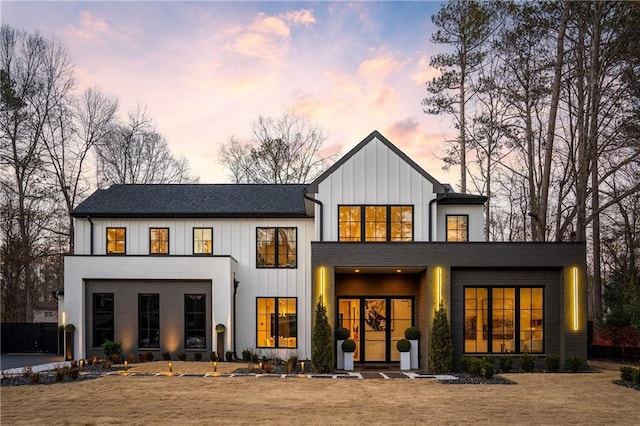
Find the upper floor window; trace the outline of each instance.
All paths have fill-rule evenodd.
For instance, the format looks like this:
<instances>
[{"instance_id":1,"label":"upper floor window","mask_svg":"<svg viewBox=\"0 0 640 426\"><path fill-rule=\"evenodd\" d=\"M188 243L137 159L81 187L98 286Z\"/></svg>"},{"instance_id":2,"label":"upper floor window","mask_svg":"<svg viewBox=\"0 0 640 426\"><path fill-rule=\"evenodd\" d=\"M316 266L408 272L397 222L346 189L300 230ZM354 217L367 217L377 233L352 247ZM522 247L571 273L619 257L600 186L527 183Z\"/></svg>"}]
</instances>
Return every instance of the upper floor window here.
<instances>
[{"instance_id":1,"label":"upper floor window","mask_svg":"<svg viewBox=\"0 0 640 426\"><path fill-rule=\"evenodd\" d=\"M403 206L339 206L339 241L343 242L350 241L363 241L367 242L386 241L413 241L413 206L407 205Z\"/></svg>"},{"instance_id":2,"label":"upper floor window","mask_svg":"<svg viewBox=\"0 0 640 426\"><path fill-rule=\"evenodd\" d=\"M150 228L150 254L169 254L169 228Z\"/></svg>"},{"instance_id":3,"label":"upper floor window","mask_svg":"<svg viewBox=\"0 0 640 426\"><path fill-rule=\"evenodd\" d=\"M297 228L264 227L260 227L256 229L257 236L256 237L257 243L256 264L258 268L297 268Z\"/></svg>"},{"instance_id":4,"label":"upper floor window","mask_svg":"<svg viewBox=\"0 0 640 426\"><path fill-rule=\"evenodd\" d=\"M107 254L126 254L126 228L122 227L107 227L106 231L107 239L107 245L106 250Z\"/></svg>"},{"instance_id":5,"label":"upper floor window","mask_svg":"<svg viewBox=\"0 0 640 426\"><path fill-rule=\"evenodd\" d=\"M447 215L446 218L447 228L446 237L446 241L451 242L466 242L469 240L468 227L468 215Z\"/></svg>"},{"instance_id":6,"label":"upper floor window","mask_svg":"<svg viewBox=\"0 0 640 426\"><path fill-rule=\"evenodd\" d=\"M213 228L193 228L193 254L206 255L212 254L212 240Z\"/></svg>"}]
</instances>

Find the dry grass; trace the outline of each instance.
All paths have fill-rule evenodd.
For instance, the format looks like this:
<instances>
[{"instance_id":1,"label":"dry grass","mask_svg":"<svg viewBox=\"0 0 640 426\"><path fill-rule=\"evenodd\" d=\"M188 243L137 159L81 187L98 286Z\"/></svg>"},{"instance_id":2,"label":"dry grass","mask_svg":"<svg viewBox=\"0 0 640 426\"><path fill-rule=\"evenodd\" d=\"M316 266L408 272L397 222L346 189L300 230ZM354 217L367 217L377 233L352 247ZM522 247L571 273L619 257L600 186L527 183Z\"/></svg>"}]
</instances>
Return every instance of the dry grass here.
<instances>
[{"instance_id":1,"label":"dry grass","mask_svg":"<svg viewBox=\"0 0 640 426\"><path fill-rule=\"evenodd\" d=\"M640 392L611 384L620 376L616 370L604 370L600 373L576 374L505 374L518 385L446 385L436 383L429 379L404 380L345 380L293 378L217 377L135 377L109 376L89 381L41 386L4 387L1 391L1 424L239 424L273 423L296 424L416 424L420 423L441 424L473 423L478 424L640 424ZM174 373L212 373L212 363L194 363L173 361ZM134 365L132 371L167 372L166 361ZM246 364L218 363L218 373L233 370Z\"/></svg>"}]
</instances>

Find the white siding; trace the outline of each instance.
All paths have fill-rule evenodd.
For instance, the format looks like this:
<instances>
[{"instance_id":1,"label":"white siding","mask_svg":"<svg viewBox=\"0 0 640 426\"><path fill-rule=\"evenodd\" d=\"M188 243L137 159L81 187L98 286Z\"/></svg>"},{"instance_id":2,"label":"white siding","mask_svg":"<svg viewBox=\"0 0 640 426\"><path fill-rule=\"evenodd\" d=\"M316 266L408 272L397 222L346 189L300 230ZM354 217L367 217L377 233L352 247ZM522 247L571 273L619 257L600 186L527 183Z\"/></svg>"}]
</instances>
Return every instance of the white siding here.
<instances>
[{"instance_id":1,"label":"white siding","mask_svg":"<svg viewBox=\"0 0 640 426\"><path fill-rule=\"evenodd\" d=\"M397 204L414 206L414 241L428 241L428 204L435 196L432 183L428 180L379 140L374 139L351 157L320 184L316 198L324 204L324 233L325 241L338 241L338 206L351 204L358 205L388 205Z\"/></svg>"},{"instance_id":2,"label":"white siding","mask_svg":"<svg viewBox=\"0 0 640 426\"><path fill-rule=\"evenodd\" d=\"M468 215L468 223L469 241L484 241L484 211L482 205L438 205L437 222L437 238L433 241L446 241L446 215Z\"/></svg>"}]
</instances>

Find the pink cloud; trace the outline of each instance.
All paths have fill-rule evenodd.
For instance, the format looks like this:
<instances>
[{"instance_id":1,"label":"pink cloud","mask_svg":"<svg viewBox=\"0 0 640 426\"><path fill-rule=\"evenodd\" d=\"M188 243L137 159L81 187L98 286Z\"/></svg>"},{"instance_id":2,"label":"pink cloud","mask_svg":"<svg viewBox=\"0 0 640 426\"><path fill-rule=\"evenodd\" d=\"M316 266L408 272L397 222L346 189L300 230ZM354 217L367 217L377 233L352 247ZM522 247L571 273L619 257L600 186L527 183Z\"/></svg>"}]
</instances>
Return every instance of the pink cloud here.
<instances>
[{"instance_id":1,"label":"pink cloud","mask_svg":"<svg viewBox=\"0 0 640 426\"><path fill-rule=\"evenodd\" d=\"M80 14L80 21L78 27L72 24L68 25L65 31L65 35L71 38L87 40L101 39L103 35L110 35L112 32L110 27L104 19L98 17L87 11L82 11Z\"/></svg>"},{"instance_id":2,"label":"pink cloud","mask_svg":"<svg viewBox=\"0 0 640 426\"><path fill-rule=\"evenodd\" d=\"M402 68L402 64L389 56L370 59L363 61L358 68L358 74L366 78L378 81L383 80L389 75L396 72Z\"/></svg>"},{"instance_id":3,"label":"pink cloud","mask_svg":"<svg viewBox=\"0 0 640 426\"><path fill-rule=\"evenodd\" d=\"M269 34L274 35L285 38L290 36L290 29L288 25L281 19L277 17L270 16L266 16L264 13L260 13L249 27L249 30L264 34Z\"/></svg>"},{"instance_id":4,"label":"pink cloud","mask_svg":"<svg viewBox=\"0 0 640 426\"><path fill-rule=\"evenodd\" d=\"M306 9L304 10L300 10L296 11L288 12L282 15L281 15L286 21L290 22L294 25L303 25L308 26L317 23L313 14L313 10Z\"/></svg>"}]
</instances>

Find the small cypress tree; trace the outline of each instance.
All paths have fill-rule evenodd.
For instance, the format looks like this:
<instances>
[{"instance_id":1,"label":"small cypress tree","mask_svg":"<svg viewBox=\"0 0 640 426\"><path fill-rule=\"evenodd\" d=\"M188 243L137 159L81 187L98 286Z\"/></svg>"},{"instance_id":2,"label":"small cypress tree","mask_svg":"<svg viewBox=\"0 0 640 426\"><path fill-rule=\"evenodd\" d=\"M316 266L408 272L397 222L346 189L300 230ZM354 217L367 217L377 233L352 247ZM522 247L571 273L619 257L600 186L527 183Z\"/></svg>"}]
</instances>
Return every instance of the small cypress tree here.
<instances>
[{"instance_id":1,"label":"small cypress tree","mask_svg":"<svg viewBox=\"0 0 640 426\"><path fill-rule=\"evenodd\" d=\"M312 366L314 371L318 373L328 373L332 371L334 363L333 342L332 333L327 316L326 309L322 303L321 296L316 308L315 321L312 342Z\"/></svg>"},{"instance_id":2,"label":"small cypress tree","mask_svg":"<svg viewBox=\"0 0 640 426\"><path fill-rule=\"evenodd\" d=\"M435 312L430 340L429 361L432 372L437 373L444 373L452 370L453 362L453 349L451 341L450 329L447 318L446 309L442 303Z\"/></svg>"}]
</instances>

